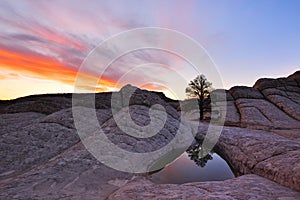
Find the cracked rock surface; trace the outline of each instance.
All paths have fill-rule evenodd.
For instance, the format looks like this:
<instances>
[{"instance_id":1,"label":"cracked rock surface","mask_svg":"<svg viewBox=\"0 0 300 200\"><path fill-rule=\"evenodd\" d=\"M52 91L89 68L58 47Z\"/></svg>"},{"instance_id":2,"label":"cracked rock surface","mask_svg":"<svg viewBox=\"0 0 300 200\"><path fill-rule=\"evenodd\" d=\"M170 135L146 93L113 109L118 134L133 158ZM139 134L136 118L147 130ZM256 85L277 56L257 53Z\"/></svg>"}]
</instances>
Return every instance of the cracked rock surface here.
<instances>
[{"instance_id":1,"label":"cracked rock surface","mask_svg":"<svg viewBox=\"0 0 300 200\"><path fill-rule=\"evenodd\" d=\"M156 199L182 199L186 200L203 199L207 200L214 199L226 200L249 199L271 200L276 199L298 199L300 195L299 193L288 188L284 188L278 184L253 174L251 175L245 175L237 178L224 181L199 182L193 183L188 183L179 185L171 184L167 184L161 185L155 184L148 180L140 178L137 178L127 183L118 190L109 196L108 200L125 199L143 199L147 200Z\"/></svg>"},{"instance_id":2,"label":"cracked rock surface","mask_svg":"<svg viewBox=\"0 0 300 200\"><path fill-rule=\"evenodd\" d=\"M300 199L300 123L299 119L300 103L300 71L286 78L274 79L261 79L256 82L253 88L247 87L235 87L227 91L227 110L225 126L215 149L235 170L240 176L230 180L214 182L200 182L181 184L156 184L147 179L147 175L136 175L118 171L110 168L97 161L86 149L82 143L76 131L72 110L72 99L70 94L52 95L41 95L26 97L10 101L0 101L0 199ZM158 93L138 89L130 99L129 113L136 124L145 126L150 123L149 111L151 106L158 104L162 105L166 110L167 116L165 126L153 137L144 139L128 136L119 128L114 120L110 107L112 93L96 94L96 114L97 120L107 136L112 142L125 150L138 153L155 151L168 143L176 134L180 123L179 114L176 109L179 104ZM128 119L124 113L126 109L126 90L132 90L131 86L125 86L118 94L121 100L117 106L116 118L121 119L125 126ZM198 139L203 139L208 124L189 121L183 130L190 131L197 134ZM94 109L90 107L82 107L80 101L73 109L81 109L87 113ZM89 126L90 117L83 112L83 122ZM221 109L223 102L215 102ZM95 132L94 127L89 130ZM158 116L159 122L163 119Z\"/></svg>"},{"instance_id":3,"label":"cracked rock surface","mask_svg":"<svg viewBox=\"0 0 300 200\"><path fill-rule=\"evenodd\" d=\"M285 137L296 138L300 138L300 82L300 71L298 71L293 74L285 78L272 79L264 78L258 80L253 87L237 86L233 87L227 91L227 109L225 125L262 130L266 130ZM215 102L217 107L222 108L222 99L219 102Z\"/></svg>"}]
</instances>

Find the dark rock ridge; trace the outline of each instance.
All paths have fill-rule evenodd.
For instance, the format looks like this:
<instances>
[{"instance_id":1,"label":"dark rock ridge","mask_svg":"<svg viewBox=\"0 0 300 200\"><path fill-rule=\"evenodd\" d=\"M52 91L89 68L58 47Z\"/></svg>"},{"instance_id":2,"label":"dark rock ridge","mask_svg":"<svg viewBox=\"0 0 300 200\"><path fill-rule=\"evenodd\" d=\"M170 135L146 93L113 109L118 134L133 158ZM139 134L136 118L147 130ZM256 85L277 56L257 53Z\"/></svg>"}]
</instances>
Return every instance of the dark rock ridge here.
<instances>
[{"instance_id":1,"label":"dark rock ridge","mask_svg":"<svg viewBox=\"0 0 300 200\"><path fill-rule=\"evenodd\" d=\"M300 159L299 92L300 73L297 72L287 78L258 80L253 87L234 87L227 91L227 111L225 127L216 146L215 150L228 161L240 176L232 180L197 183L157 185L148 180L146 176L136 177L132 174L117 171L102 164L98 161L85 149L75 129L72 112L72 94L36 95L9 101L0 101L0 150L1 154L0 167L0 199L300 199ZM80 100L74 109L96 110L98 121L109 139L123 149L133 152L150 152L160 148L168 143L175 136L180 120L178 110L178 102L169 99L160 93L137 89L131 86L125 86L120 92L95 94L95 105L82 107ZM149 108L155 104L161 104L167 112L167 122L161 131L153 138L140 139L129 136L121 131L112 117L111 104L111 98L112 94L120 97L120 101L114 102L117 109L116 117L123 119L125 124L128 119L123 116L126 105L127 90L136 89L129 102L129 110L133 121L139 125L146 125L150 123ZM190 120L186 126L186 130L197 133L197 139L203 139L208 124ZM224 109L224 100L214 102L219 109ZM89 116L84 116L84 122L89 123ZM217 95L220 90L216 90L212 95ZM83 103L85 95L81 93ZM184 113L188 118L190 113Z\"/></svg>"},{"instance_id":2,"label":"dark rock ridge","mask_svg":"<svg viewBox=\"0 0 300 200\"><path fill-rule=\"evenodd\" d=\"M33 112L45 114L49 114L65 109L72 107L72 94L46 94L44 95L33 95L12 100L0 100L0 114L19 113L29 112ZM151 102L147 102L151 99L152 103L158 101L166 103L175 108L177 108L179 105L178 101L169 98L165 96L162 92L150 91L142 90L135 87L136 90L131 99L130 104L135 105L145 105L149 106L152 105ZM111 100L112 92L105 92L101 93L95 93L95 105L91 105L97 109L102 109L111 108ZM114 93L121 95L125 92L127 87L134 87L129 85L124 86L122 91ZM77 94L81 96L83 101L87 98L89 94ZM94 95L93 93L89 95Z\"/></svg>"}]
</instances>

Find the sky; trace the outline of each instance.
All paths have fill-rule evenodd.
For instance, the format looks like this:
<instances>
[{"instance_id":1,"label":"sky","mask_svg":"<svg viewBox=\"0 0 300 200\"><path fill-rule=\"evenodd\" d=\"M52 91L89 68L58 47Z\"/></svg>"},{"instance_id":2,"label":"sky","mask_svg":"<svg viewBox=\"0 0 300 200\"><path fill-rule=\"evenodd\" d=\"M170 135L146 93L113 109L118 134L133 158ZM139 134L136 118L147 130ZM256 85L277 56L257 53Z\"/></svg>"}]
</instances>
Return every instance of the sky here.
<instances>
[{"instance_id":1,"label":"sky","mask_svg":"<svg viewBox=\"0 0 300 200\"><path fill-rule=\"evenodd\" d=\"M78 71L84 61L96 47L104 41L121 32L144 27L160 27L178 31L194 39L204 48L214 62L222 80L222 84L214 84L214 74L205 74L215 88L229 88L236 85L252 86L258 78L267 77L273 78L287 76L300 69L300 22L300 1L296 0L166 0L125 0L96 1L62 0L47 0L33 1L1 0L0 5L0 99L11 99L34 94L74 92L74 85ZM100 78L93 70L85 70L83 76L86 82L77 89L84 92L90 92L113 91L128 83L152 90L162 91L170 97L181 99L185 98L184 90L188 82L197 75L192 66L181 57L165 51L145 49L122 56L105 69L99 64L97 70L104 70L101 78L96 86L91 84L91 80ZM184 78L177 78L180 73Z\"/></svg>"}]
</instances>

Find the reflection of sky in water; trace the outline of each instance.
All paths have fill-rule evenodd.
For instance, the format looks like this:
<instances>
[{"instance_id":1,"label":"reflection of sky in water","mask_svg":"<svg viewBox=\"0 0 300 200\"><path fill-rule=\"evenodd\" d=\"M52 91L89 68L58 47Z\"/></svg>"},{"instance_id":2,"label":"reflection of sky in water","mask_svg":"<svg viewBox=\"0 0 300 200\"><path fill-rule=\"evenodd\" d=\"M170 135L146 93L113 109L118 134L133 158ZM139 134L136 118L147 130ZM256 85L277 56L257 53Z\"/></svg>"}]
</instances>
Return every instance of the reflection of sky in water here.
<instances>
[{"instance_id":1,"label":"reflection of sky in water","mask_svg":"<svg viewBox=\"0 0 300 200\"><path fill-rule=\"evenodd\" d=\"M178 184L190 182L209 181L213 181L224 180L234 178L234 175L227 163L220 156L215 153L212 154L214 160L209 160L203 168L196 165L194 161L190 160L186 152L177 159L174 162L167 166L162 170L156 173L151 175L151 180L157 183L176 183Z\"/></svg>"}]
</instances>

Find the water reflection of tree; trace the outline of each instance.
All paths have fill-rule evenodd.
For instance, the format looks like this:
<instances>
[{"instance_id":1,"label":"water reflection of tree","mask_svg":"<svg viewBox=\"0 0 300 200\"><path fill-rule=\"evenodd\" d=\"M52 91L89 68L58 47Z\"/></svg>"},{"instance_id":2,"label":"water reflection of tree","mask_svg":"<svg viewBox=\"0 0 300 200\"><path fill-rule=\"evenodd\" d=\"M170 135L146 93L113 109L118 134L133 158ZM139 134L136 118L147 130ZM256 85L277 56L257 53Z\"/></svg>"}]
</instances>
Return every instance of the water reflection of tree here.
<instances>
[{"instance_id":1,"label":"water reflection of tree","mask_svg":"<svg viewBox=\"0 0 300 200\"><path fill-rule=\"evenodd\" d=\"M203 167L205 166L208 161L213 159L213 158L211 154L213 153L209 153L205 155L205 152L201 147L200 143L198 143L192 146L187 150L186 151L191 160L193 160L198 166Z\"/></svg>"}]
</instances>

